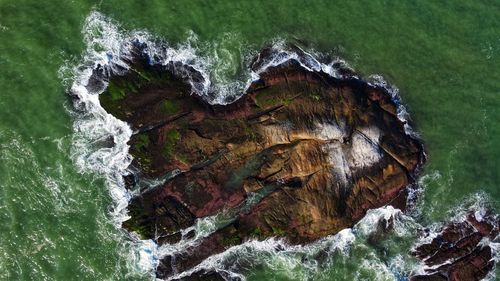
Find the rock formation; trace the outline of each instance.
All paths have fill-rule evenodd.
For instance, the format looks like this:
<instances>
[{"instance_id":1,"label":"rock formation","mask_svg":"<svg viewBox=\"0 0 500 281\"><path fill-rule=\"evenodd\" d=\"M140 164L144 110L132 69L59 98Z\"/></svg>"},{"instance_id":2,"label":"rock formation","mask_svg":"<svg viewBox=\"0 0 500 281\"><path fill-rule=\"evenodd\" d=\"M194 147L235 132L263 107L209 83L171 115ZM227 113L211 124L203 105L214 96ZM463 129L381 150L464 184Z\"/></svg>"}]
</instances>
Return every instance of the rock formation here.
<instances>
[{"instance_id":1,"label":"rock formation","mask_svg":"<svg viewBox=\"0 0 500 281\"><path fill-rule=\"evenodd\" d=\"M485 242L496 239L499 233L500 225L500 220L495 216L491 214L480 217L471 212L463 221L455 222L449 224L443 228L439 234L428 243L419 246L415 248L412 254L424 262L427 267L425 274L411 277L410 281L460 281L475 281L482 280L492 270L494 265L493 254L493 249Z\"/></svg>"},{"instance_id":2,"label":"rock formation","mask_svg":"<svg viewBox=\"0 0 500 281\"><path fill-rule=\"evenodd\" d=\"M135 132L130 141L130 152L134 158L133 166L140 171L136 178L127 178L128 187L143 179L165 179L158 186L147 188L131 200L129 208L130 219L122 225L144 238L153 239L160 244L177 242L183 237L182 230L194 224L196 219L215 215L223 211L234 214L233 220L210 235L179 253L163 257L157 271L158 278L169 277L194 267L206 258L249 239L263 239L273 236L283 237L293 244L307 243L352 226L363 217L367 210L389 204L404 209L406 202L406 188L415 181L415 175L425 159L421 142L405 131L406 121L398 118L398 105L385 88L373 85L344 70L341 78L335 78L323 72L307 69L294 60L270 67L259 73L259 79L252 82L242 97L226 105L212 105L196 94L192 94L190 82L203 79L196 70L188 66L172 62L162 65L150 64L148 56L138 46L129 62L130 69L126 74L110 76L107 88L100 96L101 105L116 117L129 123ZM251 66L256 70L273 54L264 49Z\"/></svg>"}]
</instances>

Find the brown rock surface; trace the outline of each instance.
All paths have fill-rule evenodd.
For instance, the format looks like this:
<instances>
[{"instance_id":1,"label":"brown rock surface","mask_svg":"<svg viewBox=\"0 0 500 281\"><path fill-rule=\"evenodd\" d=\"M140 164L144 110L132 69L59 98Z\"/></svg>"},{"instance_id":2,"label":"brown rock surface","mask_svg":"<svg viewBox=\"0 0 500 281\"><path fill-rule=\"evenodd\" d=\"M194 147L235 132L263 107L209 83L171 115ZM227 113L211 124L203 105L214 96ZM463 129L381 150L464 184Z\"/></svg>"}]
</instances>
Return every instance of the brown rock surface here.
<instances>
[{"instance_id":1,"label":"brown rock surface","mask_svg":"<svg viewBox=\"0 0 500 281\"><path fill-rule=\"evenodd\" d=\"M146 56L138 49L128 74L111 77L108 88L100 97L101 103L108 112L129 123L135 132L130 142L130 152L134 157L133 165L141 170L143 178L155 178L167 174L171 176L162 184L144 191L132 200L129 207L131 218L123 226L160 243L174 243L180 239L180 230L192 225L197 218L215 215L224 210L230 210L237 214L234 221L183 252L162 259L158 272L159 276L166 277L193 267L209 256L250 238L262 239L272 236L283 236L292 243L306 243L350 227L363 217L367 210L395 202L404 209L405 188L414 182L415 173L425 159L423 149L419 141L405 132L405 122L397 118L397 105L386 90L352 76L340 79L334 78L325 73L306 70L294 60L266 69L241 98L226 106L209 104L198 96L190 93L190 88L177 74L179 69L196 79L196 71L186 66L178 65L148 65ZM254 63L255 68L265 57L265 50ZM248 198L256 193L262 199L249 202Z\"/></svg>"}]
</instances>

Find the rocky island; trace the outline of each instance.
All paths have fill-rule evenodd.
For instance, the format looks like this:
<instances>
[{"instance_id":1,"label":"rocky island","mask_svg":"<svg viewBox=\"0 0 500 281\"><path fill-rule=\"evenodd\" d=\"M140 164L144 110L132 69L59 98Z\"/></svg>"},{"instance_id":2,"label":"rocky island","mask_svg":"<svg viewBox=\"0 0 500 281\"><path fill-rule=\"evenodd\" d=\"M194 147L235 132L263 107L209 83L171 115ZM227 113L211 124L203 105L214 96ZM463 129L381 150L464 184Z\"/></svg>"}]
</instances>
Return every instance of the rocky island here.
<instances>
[{"instance_id":1,"label":"rocky island","mask_svg":"<svg viewBox=\"0 0 500 281\"><path fill-rule=\"evenodd\" d=\"M133 197L128 208L130 217L122 226L145 239L152 239L159 244L173 244L195 236L193 230L187 231L199 219L225 213L230 219L211 233L187 245L182 251L162 257L156 272L158 278L171 278L182 272L194 270L182 280L224 280L220 272L195 269L206 258L251 239L261 240L271 237L281 237L291 244L306 244L352 226L362 218L368 210L390 204L401 209L406 208L408 188L415 183L417 174L425 161L425 155L421 141L408 131L408 121L398 117L400 103L386 88L364 81L349 69L339 67L337 76L309 68L294 59L265 67L249 85L241 98L227 98L224 105L210 103L207 98L193 93L193 88L205 78L194 68L174 61L156 65L140 44L136 44L130 56L126 58L129 69L123 73L106 76L107 87L99 97L102 107L113 116L128 123L135 133L129 141L135 174L124 178L129 189L139 189L137 196ZM276 54L265 48L253 61L251 69L260 69ZM415 251L415 255L422 258L430 252L423 246ZM96 68L93 75L98 80L106 75L102 68ZM157 185L144 187L140 181L156 179ZM417 275L411 280L439 280ZM306 56L297 48L297 56Z\"/></svg>"}]
</instances>

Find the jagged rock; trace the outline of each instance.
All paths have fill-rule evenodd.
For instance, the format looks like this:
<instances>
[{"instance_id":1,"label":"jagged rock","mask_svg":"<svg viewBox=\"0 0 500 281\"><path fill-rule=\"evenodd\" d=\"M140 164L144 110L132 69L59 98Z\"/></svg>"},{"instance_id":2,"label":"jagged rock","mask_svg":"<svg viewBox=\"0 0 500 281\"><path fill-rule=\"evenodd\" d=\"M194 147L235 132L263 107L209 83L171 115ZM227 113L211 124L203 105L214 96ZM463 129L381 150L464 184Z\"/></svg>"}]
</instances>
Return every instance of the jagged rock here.
<instances>
[{"instance_id":1,"label":"jagged rock","mask_svg":"<svg viewBox=\"0 0 500 281\"><path fill-rule=\"evenodd\" d=\"M426 274L410 277L411 281L429 280L470 281L481 280L493 269L494 263L492 250L489 245L480 243L484 239L494 240L499 233L500 220L495 216L491 214L478 218L474 213L470 213L464 221L450 223L430 242L419 246L411 253L424 262L427 267Z\"/></svg>"},{"instance_id":2,"label":"jagged rock","mask_svg":"<svg viewBox=\"0 0 500 281\"><path fill-rule=\"evenodd\" d=\"M368 243L373 244L371 245L376 245L385 238L389 235L389 234L394 228L395 221L396 217L395 216L391 216L387 218L383 217L381 218L377 221L373 231L368 235L367 239Z\"/></svg>"},{"instance_id":3,"label":"jagged rock","mask_svg":"<svg viewBox=\"0 0 500 281\"><path fill-rule=\"evenodd\" d=\"M169 175L162 185L149 189L133 199L129 207L131 218L123 226L161 243L173 243L180 239L179 232L194 223L195 218L210 216L228 209L237 214L234 221L183 252L165 257L158 269L158 276L166 277L193 267L209 256L251 238L262 239L272 236L285 237L291 243L307 243L354 225L370 209L394 202L400 209L405 207L406 187L414 182L415 174L426 158L419 141L405 131L406 122L397 117L398 106L384 88L372 85L354 76L334 78L323 72L307 70L294 60L269 68L260 74L260 79L253 82L242 97L228 105L211 105L200 96L190 93L190 86L182 79L187 71L199 84L202 78L194 69L180 65L150 65L147 56L138 48L130 62L131 70L127 74L110 77L108 88L100 97L101 104L108 112L129 123L135 132L130 142L130 152L134 157L133 165L141 170L144 176L153 178ZM254 69L263 63L268 53L265 49L253 63ZM245 200L256 193L260 200Z\"/></svg>"},{"instance_id":4,"label":"jagged rock","mask_svg":"<svg viewBox=\"0 0 500 281\"><path fill-rule=\"evenodd\" d=\"M133 189L136 185L136 177L135 175L131 173L132 174L128 174L124 176L123 175L123 180L126 188L129 190Z\"/></svg>"}]
</instances>

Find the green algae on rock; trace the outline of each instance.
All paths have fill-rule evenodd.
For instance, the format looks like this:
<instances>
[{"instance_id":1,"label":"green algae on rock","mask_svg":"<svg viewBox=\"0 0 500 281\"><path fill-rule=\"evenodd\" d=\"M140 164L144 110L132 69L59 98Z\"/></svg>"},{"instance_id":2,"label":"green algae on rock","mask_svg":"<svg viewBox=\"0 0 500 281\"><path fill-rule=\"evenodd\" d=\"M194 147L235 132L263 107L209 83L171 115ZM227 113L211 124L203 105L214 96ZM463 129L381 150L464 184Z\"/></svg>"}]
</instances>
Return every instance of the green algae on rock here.
<instances>
[{"instance_id":1,"label":"green algae on rock","mask_svg":"<svg viewBox=\"0 0 500 281\"><path fill-rule=\"evenodd\" d=\"M142 238L153 239L159 243L175 243L181 239L183 230L193 225L196 219L216 215L224 211L234 214L232 221L183 251L163 258L158 268L157 277L165 278L194 267L206 258L249 239L262 239L279 236L295 244L308 243L352 226L363 217L367 210L389 204L405 208L407 187L415 182L415 175L426 158L421 143L405 129L407 121L398 118L398 105L386 89L362 80L346 69L339 79L322 71L309 69L292 59L259 72L259 79L252 82L240 98L227 105L210 104L202 97L192 93L189 83L177 70L191 73L190 77L196 77L196 70L184 65L152 65L138 46L129 62L130 70L124 74L110 76L108 87L100 97L102 106L116 117L129 123L135 132L130 141L130 153L134 157L133 164L140 172L139 178L166 178L160 185L145 190L131 200L129 208L130 219L123 224L125 228L138 233ZM265 48L251 66L255 69L272 54ZM259 200L249 200L255 194Z\"/></svg>"}]
</instances>

